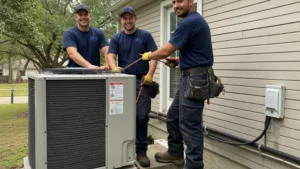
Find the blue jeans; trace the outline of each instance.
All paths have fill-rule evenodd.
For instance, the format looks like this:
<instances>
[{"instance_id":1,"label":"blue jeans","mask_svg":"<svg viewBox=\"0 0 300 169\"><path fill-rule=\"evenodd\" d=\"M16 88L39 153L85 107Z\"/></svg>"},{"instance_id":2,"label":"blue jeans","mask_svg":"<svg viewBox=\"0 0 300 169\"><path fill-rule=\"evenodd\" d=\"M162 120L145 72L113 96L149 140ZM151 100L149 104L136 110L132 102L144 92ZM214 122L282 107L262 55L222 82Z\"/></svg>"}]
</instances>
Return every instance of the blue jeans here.
<instances>
[{"instance_id":1,"label":"blue jeans","mask_svg":"<svg viewBox=\"0 0 300 169\"><path fill-rule=\"evenodd\" d=\"M187 82L187 77L181 77L178 90L174 99L168 111L167 118L167 127L169 135L168 138L168 144L169 148L168 151L170 155L178 157L182 157L184 149L183 144L183 140L187 147L186 152L186 158L185 169L203 169L204 166L203 161L203 139L202 118L202 114L204 106L204 100L188 99L184 97L184 93L186 88Z\"/></svg>"},{"instance_id":2,"label":"blue jeans","mask_svg":"<svg viewBox=\"0 0 300 169\"><path fill-rule=\"evenodd\" d=\"M143 88L140 94L139 99L136 105L136 153L146 155L147 147L148 146L147 141L148 128L149 114L151 110L151 99L147 88ZM137 98L141 87L141 79L137 79L136 82L136 96Z\"/></svg>"}]
</instances>

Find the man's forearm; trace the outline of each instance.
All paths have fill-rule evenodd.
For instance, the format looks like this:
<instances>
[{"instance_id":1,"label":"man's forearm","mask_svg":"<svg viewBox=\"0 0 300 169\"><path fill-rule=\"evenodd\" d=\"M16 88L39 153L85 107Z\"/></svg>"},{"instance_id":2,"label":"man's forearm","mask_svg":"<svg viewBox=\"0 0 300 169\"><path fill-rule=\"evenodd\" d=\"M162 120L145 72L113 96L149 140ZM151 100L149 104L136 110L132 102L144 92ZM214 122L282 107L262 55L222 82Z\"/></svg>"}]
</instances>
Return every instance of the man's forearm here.
<instances>
[{"instance_id":1,"label":"man's forearm","mask_svg":"<svg viewBox=\"0 0 300 169\"><path fill-rule=\"evenodd\" d=\"M157 60L151 60L150 63L149 72L148 73L152 74L153 76L157 67Z\"/></svg>"},{"instance_id":2,"label":"man's forearm","mask_svg":"<svg viewBox=\"0 0 300 169\"><path fill-rule=\"evenodd\" d=\"M108 55L106 54L104 54L105 58L105 62L104 66L110 68L108 61Z\"/></svg>"},{"instance_id":3,"label":"man's forearm","mask_svg":"<svg viewBox=\"0 0 300 169\"><path fill-rule=\"evenodd\" d=\"M152 60L158 60L166 58L173 54L177 49L175 46L169 43L168 43L163 46L159 48L154 52L153 52L149 55L149 59Z\"/></svg>"},{"instance_id":4,"label":"man's forearm","mask_svg":"<svg viewBox=\"0 0 300 169\"><path fill-rule=\"evenodd\" d=\"M165 58L169 56L167 52L163 49L159 49L155 51L150 54L149 59L152 60L160 60Z\"/></svg>"},{"instance_id":5,"label":"man's forearm","mask_svg":"<svg viewBox=\"0 0 300 169\"><path fill-rule=\"evenodd\" d=\"M109 68L108 58L108 54L107 51L108 53L108 48L110 47L106 46L101 49L101 50L104 56L104 62L105 60L104 66L108 67Z\"/></svg>"},{"instance_id":6,"label":"man's forearm","mask_svg":"<svg viewBox=\"0 0 300 169\"><path fill-rule=\"evenodd\" d=\"M114 69L116 66L116 55L112 54L108 54L107 56L108 64L111 69Z\"/></svg>"},{"instance_id":7,"label":"man's forearm","mask_svg":"<svg viewBox=\"0 0 300 169\"><path fill-rule=\"evenodd\" d=\"M72 60L79 65L83 67L87 67L86 68L92 65L90 64L92 63L90 63L83 58L78 52L75 52L69 55Z\"/></svg>"}]
</instances>

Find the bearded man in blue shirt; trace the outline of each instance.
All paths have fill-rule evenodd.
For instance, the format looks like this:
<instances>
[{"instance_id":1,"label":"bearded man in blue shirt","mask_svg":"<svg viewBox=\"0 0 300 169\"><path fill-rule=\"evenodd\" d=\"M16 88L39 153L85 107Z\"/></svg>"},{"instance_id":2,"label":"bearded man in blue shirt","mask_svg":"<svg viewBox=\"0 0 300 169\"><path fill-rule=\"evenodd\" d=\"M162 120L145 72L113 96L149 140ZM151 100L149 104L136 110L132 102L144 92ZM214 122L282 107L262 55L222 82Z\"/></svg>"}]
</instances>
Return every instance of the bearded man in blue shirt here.
<instances>
[{"instance_id":1,"label":"bearded man in blue shirt","mask_svg":"<svg viewBox=\"0 0 300 169\"><path fill-rule=\"evenodd\" d=\"M210 99L209 87L211 82L208 78L213 77L213 72L212 68L213 62L213 54L210 29L207 23L204 19L194 8L194 0L173 0L173 7L175 12L178 17L182 17L183 19L178 25L174 33L168 43L164 45L154 52L145 52L142 56L142 60L159 60L172 55L177 50L179 50L179 57L175 65L173 59L168 60L168 67L174 67L179 63L182 75L179 84L179 88L171 105L168 111L167 117L168 141L168 151L156 153L155 158L158 162L170 162L181 165L184 164L184 152L183 140L187 147L186 152L185 169L204 169L203 158L203 140L202 117L205 99Z\"/></svg>"}]
</instances>

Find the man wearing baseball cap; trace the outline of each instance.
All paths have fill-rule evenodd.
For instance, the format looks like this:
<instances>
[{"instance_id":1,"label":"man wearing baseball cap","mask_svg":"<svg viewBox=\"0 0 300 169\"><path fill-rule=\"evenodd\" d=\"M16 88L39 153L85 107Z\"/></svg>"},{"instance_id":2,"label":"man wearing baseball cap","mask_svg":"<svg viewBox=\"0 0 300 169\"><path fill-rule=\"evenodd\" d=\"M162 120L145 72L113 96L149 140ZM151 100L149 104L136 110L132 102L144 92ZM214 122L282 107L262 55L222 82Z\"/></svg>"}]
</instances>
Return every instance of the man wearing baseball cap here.
<instances>
[{"instance_id":1,"label":"man wearing baseball cap","mask_svg":"<svg viewBox=\"0 0 300 169\"><path fill-rule=\"evenodd\" d=\"M155 51L157 47L153 38L151 34L147 31L136 28L135 26L137 19L135 11L132 7L127 6L122 9L119 14L121 23L123 27L123 30L113 36L111 40L108 53L108 57L109 65L113 72L121 72L123 68L129 65L133 62L140 58L139 53L142 53L151 51ZM146 61L140 61L127 68L125 71L126 74L136 75L136 95L138 99L136 105L136 155L137 153L136 159L142 167L150 167L150 161L147 155L147 138L148 128L149 114L151 110L151 100L149 92L149 86L152 85L152 79L158 62L154 60L150 62ZM116 66L116 58L118 55L118 66Z\"/></svg>"},{"instance_id":2,"label":"man wearing baseball cap","mask_svg":"<svg viewBox=\"0 0 300 169\"><path fill-rule=\"evenodd\" d=\"M84 10L89 13L90 13L89 7L84 4L81 4L76 7L75 8L74 13L78 13L80 10Z\"/></svg>"},{"instance_id":3,"label":"man wearing baseball cap","mask_svg":"<svg viewBox=\"0 0 300 169\"><path fill-rule=\"evenodd\" d=\"M83 67L103 70L108 69L107 59L108 43L104 33L101 29L88 26L92 16L90 13L89 7L84 4L79 4L74 10L74 17L77 23L76 26L69 29L64 32L63 45L63 49L67 52L69 56L69 60L68 67ZM100 66L100 52L100 48L105 57L106 66Z\"/></svg>"},{"instance_id":4,"label":"man wearing baseball cap","mask_svg":"<svg viewBox=\"0 0 300 169\"><path fill-rule=\"evenodd\" d=\"M129 6L127 6L123 8L120 12L119 16L120 16L121 18L124 13L129 13L135 16L136 14L135 15L135 10L131 7Z\"/></svg>"}]
</instances>

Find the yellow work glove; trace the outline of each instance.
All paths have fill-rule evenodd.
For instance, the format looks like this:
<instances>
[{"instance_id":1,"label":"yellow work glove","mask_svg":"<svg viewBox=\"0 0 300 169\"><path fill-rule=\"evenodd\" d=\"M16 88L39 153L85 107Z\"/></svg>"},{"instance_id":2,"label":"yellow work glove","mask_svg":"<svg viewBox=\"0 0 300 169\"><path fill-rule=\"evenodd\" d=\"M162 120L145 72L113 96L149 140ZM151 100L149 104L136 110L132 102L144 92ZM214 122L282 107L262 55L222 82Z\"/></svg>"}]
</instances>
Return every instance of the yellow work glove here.
<instances>
[{"instance_id":1,"label":"yellow work glove","mask_svg":"<svg viewBox=\"0 0 300 169\"><path fill-rule=\"evenodd\" d=\"M151 86L150 85L152 84L152 80L153 76L151 73L148 73L144 78L142 84L143 85Z\"/></svg>"},{"instance_id":2,"label":"yellow work glove","mask_svg":"<svg viewBox=\"0 0 300 169\"><path fill-rule=\"evenodd\" d=\"M114 67L116 68L112 69L112 72L117 73L118 73L122 72L122 68L120 67Z\"/></svg>"},{"instance_id":3,"label":"yellow work glove","mask_svg":"<svg viewBox=\"0 0 300 169\"><path fill-rule=\"evenodd\" d=\"M150 61L149 56L151 52L144 52L146 53L140 55L142 55L142 60L149 61L149 59Z\"/></svg>"}]
</instances>

